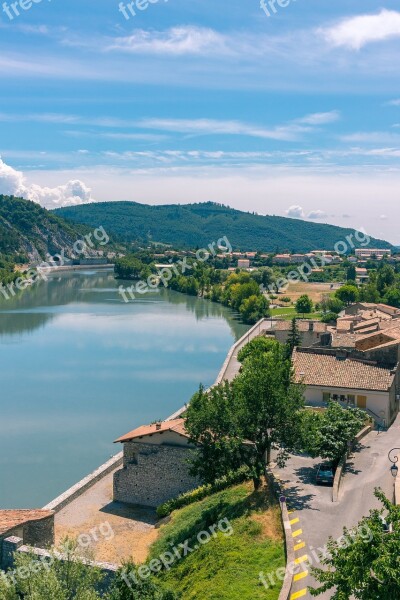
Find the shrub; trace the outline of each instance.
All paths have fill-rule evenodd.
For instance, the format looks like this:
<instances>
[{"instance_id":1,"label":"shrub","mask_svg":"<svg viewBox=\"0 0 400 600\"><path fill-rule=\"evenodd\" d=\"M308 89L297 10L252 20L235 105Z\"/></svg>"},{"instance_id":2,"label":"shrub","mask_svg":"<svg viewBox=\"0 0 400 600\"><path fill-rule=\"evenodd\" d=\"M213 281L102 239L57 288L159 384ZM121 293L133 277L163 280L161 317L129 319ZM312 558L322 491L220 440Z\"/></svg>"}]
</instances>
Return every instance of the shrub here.
<instances>
[{"instance_id":1,"label":"shrub","mask_svg":"<svg viewBox=\"0 0 400 600\"><path fill-rule=\"evenodd\" d=\"M161 505L157 509L157 515L159 518L163 518L169 515L175 510L179 509L199 501L211 495L234 485L236 485L248 480L253 479L247 466L244 466L235 472L232 472L211 484L201 486L192 491L186 493Z\"/></svg>"}]
</instances>

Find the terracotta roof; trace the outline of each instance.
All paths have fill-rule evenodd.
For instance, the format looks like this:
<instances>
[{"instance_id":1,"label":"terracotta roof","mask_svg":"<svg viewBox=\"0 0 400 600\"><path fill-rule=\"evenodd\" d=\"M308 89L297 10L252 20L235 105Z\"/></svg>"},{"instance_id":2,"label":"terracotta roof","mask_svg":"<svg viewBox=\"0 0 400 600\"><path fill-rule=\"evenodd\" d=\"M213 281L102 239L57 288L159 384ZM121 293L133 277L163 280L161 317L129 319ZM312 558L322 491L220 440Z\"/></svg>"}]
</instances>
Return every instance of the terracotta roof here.
<instances>
[{"instance_id":1,"label":"terracotta roof","mask_svg":"<svg viewBox=\"0 0 400 600\"><path fill-rule=\"evenodd\" d=\"M39 521L53 515L53 511L36 509L34 510L0 510L0 535L2 535L17 527L33 521Z\"/></svg>"},{"instance_id":2,"label":"terracotta roof","mask_svg":"<svg viewBox=\"0 0 400 600\"><path fill-rule=\"evenodd\" d=\"M189 436L185 428L183 418L173 420L161 422L162 423L142 426L117 439L114 443L122 443L146 436L150 436L163 433L169 431L174 432L189 439Z\"/></svg>"},{"instance_id":3,"label":"terracotta roof","mask_svg":"<svg viewBox=\"0 0 400 600\"><path fill-rule=\"evenodd\" d=\"M360 338L360 335L349 333L341 333L333 332L332 337L331 344L332 348L354 348L358 339Z\"/></svg>"},{"instance_id":4,"label":"terracotta roof","mask_svg":"<svg viewBox=\"0 0 400 600\"><path fill-rule=\"evenodd\" d=\"M301 350L295 350L293 354L293 362L295 373L295 378L298 383L303 382L305 385L349 389L353 389L383 391L388 391L392 385L395 377L391 370L378 367L363 363L352 359L340 360L333 356L322 354L302 352Z\"/></svg>"}]
</instances>

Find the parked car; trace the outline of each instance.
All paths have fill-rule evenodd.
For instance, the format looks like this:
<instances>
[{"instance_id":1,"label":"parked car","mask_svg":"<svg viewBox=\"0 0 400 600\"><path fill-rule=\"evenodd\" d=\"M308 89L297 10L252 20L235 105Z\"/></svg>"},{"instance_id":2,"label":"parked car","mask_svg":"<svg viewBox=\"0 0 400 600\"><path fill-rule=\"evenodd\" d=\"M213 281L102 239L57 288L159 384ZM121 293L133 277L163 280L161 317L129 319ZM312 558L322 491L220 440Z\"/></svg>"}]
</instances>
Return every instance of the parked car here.
<instances>
[{"instance_id":1,"label":"parked car","mask_svg":"<svg viewBox=\"0 0 400 600\"><path fill-rule=\"evenodd\" d=\"M323 463L319 465L316 477L316 484L324 484L333 485L335 477L336 470L331 463Z\"/></svg>"}]
</instances>

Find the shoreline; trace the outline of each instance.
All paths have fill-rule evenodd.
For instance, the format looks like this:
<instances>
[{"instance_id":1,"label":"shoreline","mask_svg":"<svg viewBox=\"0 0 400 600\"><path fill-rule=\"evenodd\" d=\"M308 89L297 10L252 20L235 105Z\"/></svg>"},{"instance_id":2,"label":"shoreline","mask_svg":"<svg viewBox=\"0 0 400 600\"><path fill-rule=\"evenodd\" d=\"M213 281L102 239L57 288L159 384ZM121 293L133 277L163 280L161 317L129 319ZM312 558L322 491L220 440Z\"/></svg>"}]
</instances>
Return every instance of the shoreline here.
<instances>
[{"instance_id":1,"label":"shoreline","mask_svg":"<svg viewBox=\"0 0 400 600\"><path fill-rule=\"evenodd\" d=\"M82 494L103 477L108 474L122 464L122 451L109 459L88 475L54 499L45 505L44 509L52 508L56 513ZM262 331L271 328L274 320L270 318L264 318L251 327L243 336L232 345L228 351L226 358L220 370L214 383L211 387L215 386L222 382L232 361L236 360L237 351L250 340L251 336L257 337ZM179 418L186 411L187 403L186 404L164 420L169 421Z\"/></svg>"}]
</instances>

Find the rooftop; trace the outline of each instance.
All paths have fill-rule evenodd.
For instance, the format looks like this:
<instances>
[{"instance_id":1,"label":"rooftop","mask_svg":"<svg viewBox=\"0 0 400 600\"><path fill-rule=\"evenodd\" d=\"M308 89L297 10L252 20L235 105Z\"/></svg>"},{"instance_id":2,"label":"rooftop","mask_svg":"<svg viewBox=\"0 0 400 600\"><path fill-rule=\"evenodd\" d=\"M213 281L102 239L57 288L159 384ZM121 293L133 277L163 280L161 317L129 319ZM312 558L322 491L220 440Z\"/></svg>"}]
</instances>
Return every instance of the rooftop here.
<instances>
[{"instance_id":1,"label":"rooftop","mask_svg":"<svg viewBox=\"0 0 400 600\"><path fill-rule=\"evenodd\" d=\"M29 522L38 521L51 516L55 513L47 510L33 509L35 510L0 510L0 535L6 533L15 528L23 525Z\"/></svg>"},{"instance_id":2,"label":"rooftop","mask_svg":"<svg viewBox=\"0 0 400 600\"><path fill-rule=\"evenodd\" d=\"M378 367L348 358L340 361L336 356L314 352L307 352L298 348L293 354L293 361L296 382L311 386L316 386L347 389L355 389L377 391L388 391L392 386L395 376L391 370Z\"/></svg>"},{"instance_id":3,"label":"rooftop","mask_svg":"<svg viewBox=\"0 0 400 600\"><path fill-rule=\"evenodd\" d=\"M185 428L183 418L172 420L142 426L117 439L114 443L123 443L147 436L151 436L164 433L168 431L176 433L184 437L189 438L189 436Z\"/></svg>"}]
</instances>

